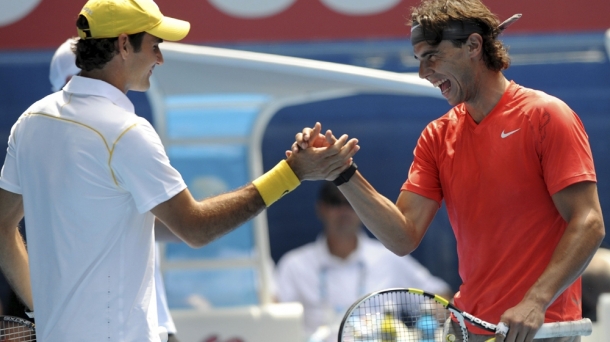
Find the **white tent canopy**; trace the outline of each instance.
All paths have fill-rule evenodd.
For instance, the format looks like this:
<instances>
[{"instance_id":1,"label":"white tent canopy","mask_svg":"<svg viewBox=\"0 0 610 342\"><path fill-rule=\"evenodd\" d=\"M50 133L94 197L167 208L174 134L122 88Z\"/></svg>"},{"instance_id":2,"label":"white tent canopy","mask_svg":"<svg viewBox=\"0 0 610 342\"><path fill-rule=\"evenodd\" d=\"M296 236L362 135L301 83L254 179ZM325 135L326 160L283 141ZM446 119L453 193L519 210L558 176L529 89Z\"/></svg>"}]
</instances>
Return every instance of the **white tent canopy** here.
<instances>
[{"instance_id":1,"label":"white tent canopy","mask_svg":"<svg viewBox=\"0 0 610 342\"><path fill-rule=\"evenodd\" d=\"M158 90L167 95L182 93L267 93L275 99L339 91L357 93L368 92L431 96L441 96L427 82L412 74L404 74L341 64L268 54L167 42L162 44L165 63L162 68L155 69L154 76L158 82Z\"/></svg>"}]
</instances>

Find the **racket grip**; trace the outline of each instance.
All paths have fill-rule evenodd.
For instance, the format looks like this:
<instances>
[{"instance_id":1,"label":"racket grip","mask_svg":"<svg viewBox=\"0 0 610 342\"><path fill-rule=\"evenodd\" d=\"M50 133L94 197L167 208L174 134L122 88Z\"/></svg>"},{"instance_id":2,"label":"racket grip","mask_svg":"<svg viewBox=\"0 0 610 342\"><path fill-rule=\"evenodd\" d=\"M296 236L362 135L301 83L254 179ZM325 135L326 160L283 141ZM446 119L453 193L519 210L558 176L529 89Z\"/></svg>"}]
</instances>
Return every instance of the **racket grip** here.
<instances>
[{"instance_id":1,"label":"racket grip","mask_svg":"<svg viewBox=\"0 0 610 342\"><path fill-rule=\"evenodd\" d=\"M592 332L592 324L589 318L584 318L577 321L562 322L546 323L542 325L535 336L535 339L546 338L560 337L575 336L589 336Z\"/></svg>"}]
</instances>

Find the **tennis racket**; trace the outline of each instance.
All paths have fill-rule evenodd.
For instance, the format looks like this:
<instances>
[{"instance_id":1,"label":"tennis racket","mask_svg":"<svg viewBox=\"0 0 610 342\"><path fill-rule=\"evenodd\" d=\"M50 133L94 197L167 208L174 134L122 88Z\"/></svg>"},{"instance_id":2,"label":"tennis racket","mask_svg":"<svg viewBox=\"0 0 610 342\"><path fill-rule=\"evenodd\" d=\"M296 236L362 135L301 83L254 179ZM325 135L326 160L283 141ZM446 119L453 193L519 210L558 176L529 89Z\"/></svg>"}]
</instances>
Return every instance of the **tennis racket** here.
<instances>
[{"instance_id":1,"label":"tennis racket","mask_svg":"<svg viewBox=\"0 0 610 342\"><path fill-rule=\"evenodd\" d=\"M28 320L12 316L0 316L0 342L27 342L36 341L35 324ZM166 328L159 326L158 331L161 342L165 342L168 341L168 333Z\"/></svg>"},{"instance_id":2,"label":"tennis racket","mask_svg":"<svg viewBox=\"0 0 610 342\"><path fill-rule=\"evenodd\" d=\"M410 288L393 288L370 293L353 304L344 315L339 330L338 342L374 341L387 342L428 342L451 341L444 337L446 330L445 323L452 313L458 322L462 333L464 342L468 342L468 334L465 321L490 332L496 333L497 325L482 320L459 309L440 296L428 293L422 290ZM592 333L592 323L588 318L578 321L543 324L534 338L543 338L588 335Z\"/></svg>"},{"instance_id":3,"label":"tennis racket","mask_svg":"<svg viewBox=\"0 0 610 342\"><path fill-rule=\"evenodd\" d=\"M0 342L23 342L36 341L35 326L32 322L18 317L8 316L0 316Z\"/></svg>"}]
</instances>

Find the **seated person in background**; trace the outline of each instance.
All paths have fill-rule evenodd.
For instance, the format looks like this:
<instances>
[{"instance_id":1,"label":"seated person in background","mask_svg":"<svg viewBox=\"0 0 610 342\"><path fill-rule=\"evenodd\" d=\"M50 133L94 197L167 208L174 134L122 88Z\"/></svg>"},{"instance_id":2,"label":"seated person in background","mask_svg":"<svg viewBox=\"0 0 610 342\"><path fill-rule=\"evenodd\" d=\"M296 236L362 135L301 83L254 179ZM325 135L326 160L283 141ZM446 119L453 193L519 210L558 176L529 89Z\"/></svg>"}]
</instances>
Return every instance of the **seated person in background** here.
<instances>
[{"instance_id":1,"label":"seated person in background","mask_svg":"<svg viewBox=\"0 0 610 342\"><path fill-rule=\"evenodd\" d=\"M600 247L595 254L593 258L585 270L582 275L582 313L583 317L589 318L593 321L597 321L597 308L599 297L602 293L610 293L610 249Z\"/></svg>"},{"instance_id":2,"label":"seated person in background","mask_svg":"<svg viewBox=\"0 0 610 342\"><path fill-rule=\"evenodd\" d=\"M371 238L364 232L361 221L344 196L332 182L325 182L320 190L316 206L317 213L324 226L323 232L315 242L309 243L286 253L279 261L275 271L276 289L277 300L281 302L301 302L304 308L305 332L308 336L315 332L319 327L329 325L331 329L338 329L342 316L353 303L366 294L378 290L395 287L409 287L418 288L450 298L452 294L449 284L434 276L411 256L399 257L391 252L375 239ZM336 335L332 334L328 339L336 339Z\"/></svg>"}]
</instances>

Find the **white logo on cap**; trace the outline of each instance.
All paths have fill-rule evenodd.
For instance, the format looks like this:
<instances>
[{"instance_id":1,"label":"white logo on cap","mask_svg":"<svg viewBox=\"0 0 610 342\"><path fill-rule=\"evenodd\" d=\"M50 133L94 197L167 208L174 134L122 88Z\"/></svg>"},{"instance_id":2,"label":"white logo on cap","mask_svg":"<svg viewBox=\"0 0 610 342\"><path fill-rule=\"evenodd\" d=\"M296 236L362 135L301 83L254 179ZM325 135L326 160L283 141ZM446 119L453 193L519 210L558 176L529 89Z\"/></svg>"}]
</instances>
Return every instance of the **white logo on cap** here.
<instances>
[{"instance_id":1,"label":"white logo on cap","mask_svg":"<svg viewBox=\"0 0 610 342\"><path fill-rule=\"evenodd\" d=\"M33 10L34 10L41 1L41 0L9 0L5 1L2 1L2 9L0 12L0 27L9 25L20 20L29 14Z\"/></svg>"}]
</instances>

